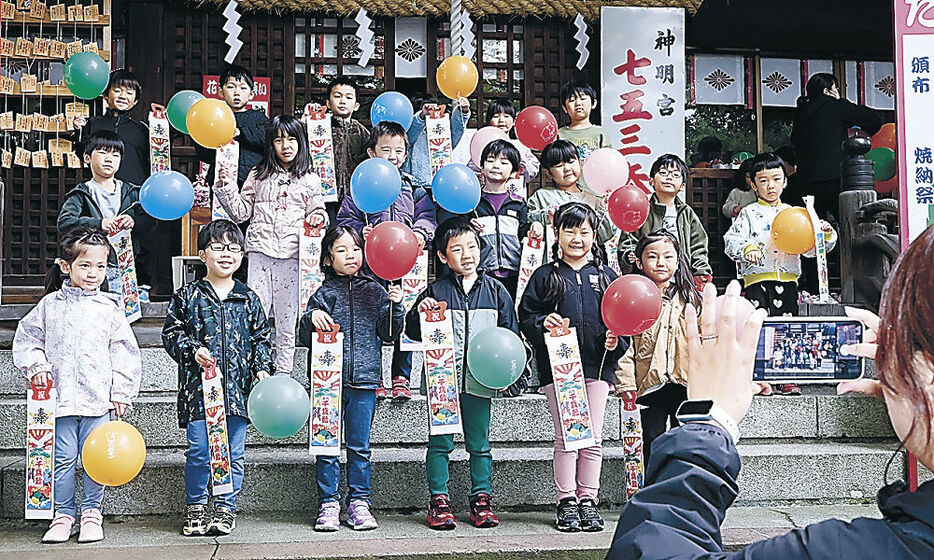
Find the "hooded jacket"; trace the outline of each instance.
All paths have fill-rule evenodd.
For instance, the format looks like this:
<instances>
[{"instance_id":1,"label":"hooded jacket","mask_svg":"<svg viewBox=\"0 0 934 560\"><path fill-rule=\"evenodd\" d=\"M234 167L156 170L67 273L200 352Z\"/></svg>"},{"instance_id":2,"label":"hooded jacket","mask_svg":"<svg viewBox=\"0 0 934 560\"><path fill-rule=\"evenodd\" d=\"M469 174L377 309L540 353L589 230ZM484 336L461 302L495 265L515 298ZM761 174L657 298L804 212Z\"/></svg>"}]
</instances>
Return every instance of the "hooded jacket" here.
<instances>
[{"instance_id":1,"label":"hooded jacket","mask_svg":"<svg viewBox=\"0 0 934 560\"><path fill-rule=\"evenodd\" d=\"M678 197L674 197L674 203L676 214L676 226L680 249L678 257L688 263L693 276L712 276L712 270L708 258L708 238L702 222L692 208ZM624 270L630 265L626 257L627 253L632 252L640 239L650 233L663 228L664 220L667 207L658 201L657 195L653 193L650 198L650 213L645 223L637 232L624 235L619 244L619 261Z\"/></svg>"},{"instance_id":2,"label":"hooded jacket","mask_svg":"<svg viewBox=\"0 0 934 560\"><path fill-rule=\"evenodd\" d=\"M666 383L675 383L687 386L688 363L686 325L684 315L685 304L677 293L670 297L663 294L661 315L651 328L643 333L632 337L632 342L621 359L617 362L616 375L616 392L636 391L639 396Z\"/></svg>"},{"instance_id":3,"label":"hooded jacket","mask_svg":"<svg viewBox=\"0 0 934 560\"><path fill-rule=\"evenodd\" d=\"M737 552L723 552L720 524L740 491L737 481L740 469L740 458L735 446L721 428L707 424L692 423L672 429L655 440L646 474L646 484L630 500L622 512L607 558L611 560L639 559L716 560L785 560L789 559L834 560L865 558L918 559L934 558L934 481L925 482L914 492L909 492L904 483L897 482L881 489L876 499L883 519L858 518L850 522L829 520L792 530L783 535L754 543Z\"/></svg>"},{"instance_id":4,"label":"hooded jacket","mask_svg":"<svg viewBox=\"0 0 934 560\"><path fill-rule=\"evenodd\" d=\"M242 111L234 112L235 119L239 135L234 138L239 144L239 153L237 183L242 187L250 172L261 160L266 150L265 141L266 130L269 120L263 111L258 109L249 109ZM209 181L213 181L216 151L195 143L195 147L199 160L210 164L207 176Z\"/></svg>"},{"instance_id":5,"label":"hooded jacket","mask_svg":"<svg viewBox=\"0 0 934 560\"><path fill-rule=\"evenodd\" d=\"M319 310L326 312L340 327L340 331L344 333L343 344L342 385L359 389L375 390L381 384L382 362L381 348L383 342L393 342L402 333L405 310L401 304L392 304L392 313L390 326L390 302L386 290L375 281L362 274L351 276L336 276L328 278L309 300L307 310L300 320L299 341L310 348L316 330L312 321L312 311ZM311 352L308 353L309 371L311 366Z\"/></svg>"},{"instance_id":6,"label":"hooded jacket","mask_svg":"<svg viewBox=\"0 0 934 560\"><path fill-rule=\"evenodd\" d=\"M371 214L365 213L358 208L353 200L352 196L345 196L338 211L337 220L338 225L350 227L362 235L363 228L367 225L376 225L388 221L399 221L424 237L426 247L430 247L436 225L435 206L429 195L421 188L413 188L413 178L406 173L402 173L402 189L399 195L389 208L381 212Z\"/></svg>"},{"instance_id":7,"label":"hooded jacket","mask_svg":"<svg viewBox=\"0 0 934 560\"><path fill-rule=\"evenodd\" d=\"M88 184L83 182L79 184L66 194L57 218L57 228L60 235L78 226L100 228L104 217L100 208L94 199ZM119 214L126 214L133 218L134 222L133 232L137 232L143 222L138 218L143 217L143 213L138 203L140 191L140 187L131 183L120 181L118 185L121 195ZM139 235L132 235L133 249L135 254L139 252ZM116 265L116 254L112 249L109 261L111 265Z\"/></svg>"},{"instance_id":8,"label":"hooded jacket","mask_svg":"<svg viewBox=\"0 0 934 560\"><path fill-rule=\"evenodd\" d=\"M520 303L519 316L522 332L533 347L539 373L541 387L553 383L552 370L545 341L544 319L552 312L570 320L570 326L576 328L581 358L585 379L601 379L611 384L615 381L614 371L615 365L628 346L628 339L620 336L617 349L605 353L605 346L607 328L602 319L601 308L603 293L599 286L600 270L590 262L577 272L562 259L539 267L532 275ZM565 285L564 297L555 306L545 303L545 281L553 270L557 270ZM602 266L602 273L605 277L607 285L618 277L608 266ZM604 369L599 369L602 360Z\"/></svg>"},{"instance_id":9,"label":"hooded jacket","mask_svg":"<svg viewBox=\"0 0 934 560\"><path fill-rule=\"evenodd\" d=\"M149 131L147 126L124 113L118 113L109 108L105 114L90 118L80 132L79 137L80 150L78 152L79 158L83 153L84 144L93 133L103 130L115 132L124 144L120 167L114 176L123 181L141 186L150 175L150 158Z\"/></svg>"},{"instance_id":10,"label":"hooded jacket","mask_svg":"<svg viewBox=\"0 0 934 560\"><path fill-rule=\"evenodd\" d=\"M204 419L204 408L202 382L202 367L194 360L195 353L202 347L207 348L217 361L217 366L223 377L227 415L247 418L247 400L255 378L260 371L275 374L270 341L270 328L265 313L257 295L238 280L226 298L221 302L209 281L202 279L183 286L175 293L170 301L162 334L163 345L170 357L179 364L179 391L177 405L179 425L184 428L189 422Z\"/></svg>"}]
</instances>

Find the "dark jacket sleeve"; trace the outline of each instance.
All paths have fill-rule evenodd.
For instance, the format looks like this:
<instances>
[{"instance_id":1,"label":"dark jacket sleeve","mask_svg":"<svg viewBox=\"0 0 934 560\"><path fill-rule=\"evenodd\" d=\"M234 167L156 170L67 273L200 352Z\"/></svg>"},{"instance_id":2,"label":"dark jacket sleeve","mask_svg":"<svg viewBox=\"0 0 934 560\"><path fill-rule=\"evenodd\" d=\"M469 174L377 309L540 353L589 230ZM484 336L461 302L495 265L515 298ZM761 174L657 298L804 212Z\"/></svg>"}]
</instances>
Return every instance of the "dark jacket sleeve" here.
<instances>
[{"instance_id":1,"label":"dark jacket sleeve","mask_svg":"<svg viewBox=\"0 0 934 560\"><path fill-rule=\"evenodd\" d=\"M382 298L376 326L378 337L385 342L392 342L399 338L404 327L404 321L406 317L406 312L404 306L400 303L391 302L388 297L388 293L380 286L379 288Z\"/></svg>"},{"instance_id":2,"label":"dark jacket sleeve","mask_svg":"<svg viewBox=\"0 0 934 560\"><path fill-rule=\"evenodd\" d=\"M339 226L345 226L355 230L358 234L362 235L362 230L366 225L366 217L364 213L358 209L349 193L344 198L338 211L336 219Z\"/></svg>"},{"instance_id":3,"label":"dark jacket sleeve","mask_svg":"<svg viewBox=\"0 0 934 560\"><path fill-rule=\"evenodd\" d=\"M250 302L250 339L251 347L249 369L251 376L255 378L259 371L264 371L271 375L276 373L274 363L272 359L271 334L270 326L264 310L257 296L251 293ZM292 372L282 372L287 376Z\"/></svg>"},{"instance_id":4,"label":"dark jacket sleeve","mask_svg":"<svg viewBox=\"0 0 934 560\"><path fill-rule=\"evenodd\" d=\"M236 139L242 146L254 152L261 154L265 153L265 137L268 120L261 110L251 110L254 114L248 124L240 129L240 134Z\"/></svg>"},{"instance_id":5,"label":"dark jacket sleeve","mask_svg":"<svg viewBox=\"0 0 934 560\"><path fill-rule=\"evenodd\" d=\"M542 300L544 293L544 279L550 271L540 272L546 267L550 268L552 264L546 264L534 272L520 302L518 317L522 334L536 347L536 352L544 348L544 321L547 316L555 311L554 306L546 306Z\"/></svg>"},{"instance_id":6,"label":"dark jacket sleeve","mask_svg":"<svg viewBox=\"0 0 934 560\"><path fill-rule=\"evenodd\" d=\"M315 310L322 310L330 315L333 310L333 301L329 304L327 300L324 296L323 286L321 285L309 299L305 312L300 319L299 324L299 343L310 348L312 337L316 330L312 322L312 312Z\"/></svg>"},{"instance_id":7,"label":"dark jacket sleeve","mask_svg":"<svg viewBox=\"0 0 934 560\"><path fill-rule=\"evenodd\" d=\"M59 213L57 224L57 228L60 233L65 232L80 226L96 228L101 228L102 219L88 216L82 216L83 210L86 203L84 194L76 192L67 197L63 203Z\"/></svg>"},{"instance_id":8,"label":"dark jacket sleeve","mask_svg":"<svg viewBox=\"0 0 934 560\"><path fill-rule=\"evenodd\" d=\"M405 331L408 338L414 341L421 341L422 339L420 316L418 309L422 301L428 297L434 297L432 287L429 283L429 287L419 295L406 316L405 321Z\"/></svg>"},{"instance_id":9,"label":"dark jacket sleeve","mask_svg":"<svg viewBox=\"0 0 934 560\"><path fill-rule=\"evenodd\" d=\"M522 204L518 217L519 226L518 235L521 244L522 240L524 240L528 233L531 227L531 222L528 216L528 208L527 204Z\"/></svg>"},{"instance_id":10,"label":"dark jacket sleeve","mask_svg":"<svg viewBox=\"0 0 934 560\"><path fill-rule=\"evenodd\" d=\"M163 346L170 357L178 363L183 365L193 361L195 352L204 345L189 334L188 329L189 321L187 305L184 288L175 293L170 300L162 333Z\"/></svg>"},{"instance_id":11,"label":"dark jacket sleeve","mask_svg":"<svg viewBox=\"0 0 934 560\"><path fill-rule=\"evenodd\" d=\"M848 128L854 126L858 126L869 134L872 135L879 131L883 123L882 115L874 109L853 103L845 99L841 99L837 102L839 109L840 117L843 125Z\"/></svg>"},{"instance_id":12,"label":"dark jacket sleeve","mask_svg":"<svg viewBox=\"0 0 934 560\"><path fill-rule=\"evenodd\" d=\"M690 208L689 222L690 226L690 245L691 267L693 275L698 276L703 275L712 276L712 269L709 263L708 254L708 239L707 234L700 219L694 211Z\"/></svg>"},{"instance_id":13,"label":"dark jacket sleeve","mask_svg":"<svg viewBox=\"0 0 934 560\"><path fill-rule=\"evenodd\" d=\"M519 335L519 325L516 317L514 301L506 289L496 280L498 307L498 321L497 326L509 329Z\"/></svg>"},{"instance_id":14,"label":"dark jacket sleeve","mask_svg":"<svg viewBox=\"0 0 934 560\"><path fill-rule=\"evenodd\" d=\"M421 233L425 239L425 246L430 249L437 223L437 207L429 194L425 193L415 201L412 231ZM412 197L415 198L414 192Z\"/></svg>"},{"instance_id":15,"label":"dark jacket sleeve","mask_svg":"<svg viewBox=\"0 0 934 560\"><path fill-rule=\"evenodd\" d=\"M216 150L204 147L196 142L193 142L198 160L210 165L213 166L215 162L216 154ZM213 177L209 173L208 180L209 184L213 182Z\"/></svg>"}]
</instances>

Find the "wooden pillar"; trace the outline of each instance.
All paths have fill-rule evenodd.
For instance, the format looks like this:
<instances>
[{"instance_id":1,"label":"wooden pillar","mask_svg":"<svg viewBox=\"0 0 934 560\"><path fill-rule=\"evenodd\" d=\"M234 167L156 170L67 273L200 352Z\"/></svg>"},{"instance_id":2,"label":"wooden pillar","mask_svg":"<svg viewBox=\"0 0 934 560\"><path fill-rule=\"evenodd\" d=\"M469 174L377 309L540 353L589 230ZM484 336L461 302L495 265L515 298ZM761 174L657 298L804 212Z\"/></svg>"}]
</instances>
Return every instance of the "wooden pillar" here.
<instances>
[{"instance_id":1,"label":"wooden pillar","mask_svg":"<svg viewBox=\"0 0 934 560\"><path fill-rule=\"evenodd\" d=\"M853 243L859 233L856 217L857 210L864 204L877 200L876 190L861 190L845 191L841 193L839 199L840 215L838 252L840 256L840 269L842 292L842 302L847 303L855 303L854 268ZM883 233L885 228L880 226Z\"/></svg>"},{"instance_id":2,"label":"wooden pillar","mask_svg":"<svg viewBox=\"0 0 934 560\"><path fill-rule=\"evenodd\" d=\"M761 57L757 54L753 57L754 63L754 78L753 91L755 102L756 135L757 143L757 153L762 153L764 149L764 134L763 111L760 91L761 79Z\"/></svg>"}]
</instances>

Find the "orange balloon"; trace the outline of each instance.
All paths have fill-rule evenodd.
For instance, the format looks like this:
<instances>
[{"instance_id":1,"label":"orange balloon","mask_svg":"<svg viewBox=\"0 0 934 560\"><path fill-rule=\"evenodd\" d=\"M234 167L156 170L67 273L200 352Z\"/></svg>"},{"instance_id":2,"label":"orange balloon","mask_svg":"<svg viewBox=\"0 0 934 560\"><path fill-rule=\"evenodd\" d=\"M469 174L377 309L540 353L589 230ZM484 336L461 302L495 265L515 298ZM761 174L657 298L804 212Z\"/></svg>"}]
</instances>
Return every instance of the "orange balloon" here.
<instances>
[{"instance_id":1,"label":"orange balloon","mask_svg":"<svg viewBox=\"0 0 934 560\"><path fill-rule=\"evenodd\" d=\"M451 56L444 60L437 70L436 75L436 80L439 90L447 97L452 99L469 96L476 89L479 79L478 70L471 60L463 56Z\"/></svg>"},{"instance_id":2,"label":"orange balloon","mask_svg":"<svg viewBox=\"0 0 934 560\"><path fill-rule=\"evenodd\" d=\"M781 251L791 254L802 254L815 247L815 234L813 226L806 209L798 207L792 207L781 211L773 221L771 231L775 247Z\"/></svg>"},{"instance_id":3,"label":"orange balloon","mask_svg":"<svg viewBox=\"0 0 934 560\"><path fill-rule=\"evenodd\" d=\"M894 123L885 123L875 135L871 137L872 148L885 147L895 150L896 148L896 129Z\"/></svg>"},{"instance_id":4,"label":"orange balloon","mask_svg":"<svg viewBox=\"0 0 934 560\"><path fill-rule=\"evenodd\" d=\"M188 111L186 118L186 125L193 140L204 147L215 149L228 144L234 137L237 127L235 117L232 110L223 100L206 98L195 102Z\"/></svg>"},{"instance_id":5,"label":"orange balloon","mask_svg":"<svg viewBox=\"0 0 934 560\"><path fill-rule=\"evenodd\" d=\"M136 428L127 422L117 420L108 422L97 427L88 435L82 450L82 463L85 471L91 479L105 486L120 486L130 481L138 475L144 465L146 454L146 447L142 436Z\"/></svg>"}]
</instances>

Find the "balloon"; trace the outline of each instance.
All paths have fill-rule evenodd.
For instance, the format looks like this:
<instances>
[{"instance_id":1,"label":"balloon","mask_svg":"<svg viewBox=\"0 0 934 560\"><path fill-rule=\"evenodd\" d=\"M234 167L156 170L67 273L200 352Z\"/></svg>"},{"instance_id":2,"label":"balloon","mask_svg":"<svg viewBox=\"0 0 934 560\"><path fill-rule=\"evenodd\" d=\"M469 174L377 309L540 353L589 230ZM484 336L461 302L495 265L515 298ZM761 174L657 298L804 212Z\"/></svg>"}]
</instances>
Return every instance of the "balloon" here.
<instances>
[{"instance_id":1,"label":"balloon","mask_svg":"<svg viewBox=\"0 0 934 560\"><path fill-rule=\"evenodd\" d=\"M439 90L447 97L454 99L468 96L476 89L479 79L478 70L471 60L463 56L451 56L444 60L436 70L436 80Z\"/></svg>"},{"instance_id":2,"label":"balloon","mask_svg":"<svg viewBox=\"0 0 934 560\"><path fill-rule=\"evenodd\" d=\"M99 484L107 486L120 486L134 479L142 469L146 455L146 445L140 432L129 423L120 420L108 422L97 427L87 436L82 451L82 463L85 471L90 478Z\"/></svg>"},{"instance_id":3,"label":"balloon","mask_svg":"<svg viewBox=\"0 0 934 560\"><path fill-rule=\"evenodd\" d=\"M815 246L815 235L812 223L805 208L791 207L783 210L774 218L771 229L775 247L781 251L791 254L803 254Z\"/></svg>"},{"instance_id":4,"label":"balloon","mask_svg":"<svg viewBox=\"0 0 934 560\"><path fill-rule=\"evenodd\" d=\"M467 353L467 362L471 375L482 385L488 388L498 390L507 388L515 382L521 375L524 369L526 360L526 351L521 339L511 330L500 327L491 327L478 332L469 342Z\"/></svg>"},{"instance_id":5,"label":"balloon","mask_svg":"<svg viewBox=\"0 0 934 560\"><path fill-rule=\"evenodd\" d=\"M613 148L600 148L590 153L583 165L583 177L588 187L599 196L603 196L620 186L625 185L629 182L629 165L624 156L617 150Z\"/></svg>"},{"instance_id":6,"label":"balloon","mask_svg":"<svg viewBox=\"0 0 934 560\"><path fill-rule=\"evenodd\" d=\"M158 219L168 221L179 219L190 211L194 201L194 192L190 180L182 174L175 171L163 171L152 174L145 181L140 191L139 202L146 213Z\"/></svg>"},{"instance_id":7,"label":"balloon","mask_svg":"<svg viewBox=\"0 0 934 560\"><path fill-rule=\"evenodd\" d=\"M388 281L398 280L407 274L415 264L419 253L417 238L410 228L404 224L394 221L387 221L376 225L370 233L365 242L365 258L371 270L379 277Z\"/></svg>"},{"instance_id":8,"label":"balloon","mask_svg":"<svg viewBox=\"0 0 934 560\"><path fill-rule=\"evenodd\" d=\"M737 340L741 338L742 331L745 323L756 309L754 305L746 298L740 297L735 308L735 315L736 329L735 336ZM726 295L721 295L716 298L716 309L717 323L718 325L723 301Z\"/></svg>"},{"instance_id":9,"label":"balloon","mask_svg":"<svg viewBox=\"0 0 934 560\"><path fill-rule=\"evenodd\" d=\"M507 134L497 127L491 126L480 128L473 136L470 142L470 153L472 162L479 168L482 168L482 164L481 157L483 149L491 142L499 139L508 140Z\"/></svg>"},{"instance_id":10,"label":"balloon","mask_svg":"<svg viewBox=\"0 0 934 560\"><path fill-rule=\"evenodd\" d=\"M68 88L76 97L86 100L96 99L105 91L109 81L109 68L107 64L98 54L91 52L80 52L69 57L64 66L63 81Z\"/></svg>"},{"instance_id":11,"label":"balloon","mask_svg":"<svg viewBox=\"0 0 934 560\"><path fill-rule=\"evenodd\" d=\"M755 156L751 153L746 151L742 151L734 154L733 159L735 161L742 162ZM589 187L589 182L588 185Z\"/></svg>"},{"instance_id":12,"label":"balloon","mask_svg":"<svg viewBox=\"0 0 934 560\"><path fill-rule=\"evenodd\" d=\"M651 328L660 316L662 307L662 298L661 293L656 284L646 277L638 274L628 274L614 280L607 289L601 302L601 313L605 324L612 333L621 336L631 336L640 334Z\"/></svg>"},{"instance_id":13,"label":"balloon","mask_svg":"<svg viewBox=\"0 0 934 560\"><path fill-rule=\"evenodd\" d=\"M611 221L624 232L635 232L646 222L650 209L649 199L643 191L633 185L627 185L613 191L608 201L608 211Z\"/></svg>"},{"instance_id":14,"label":"balloon","mask_svg":"<svg viewBox=\"0 0 934 560\"><path fill-rule=\"evenodd\" d=\"M886 194L890 193L894 191L898 188L898 179L897 175L886 181L876 181L874 184L874 188L878 193L882 194Z\"/></svg>"},{"instance_id":15,"label":"balloon","mask_svg":"<svg viewBox=\"0 0 934 560\"><path fill-rule=\"evenodd\" d=\"M223 100L206 98L197 101L192 105L186 117L186 126L193 140L206 148L216 149L229 143L234 137L237 127L235 117L230 107Z\"/></svg>"},{"instance_id":16,"label":"balloon","mask_svg":"<svg viewBox=\"0 0 934 560\"><path fill-rule=\"evenodd\" d=\"M480 200L481 192L480 184L476 174L465 165L456 163L452 163L444 166L436 172L432 182L432 194L438 205L452 213L459 214L464 214L475 209Z\"/></svg>"},{"instance_id":17,"label":"balloon","mask_svg":"<svg viewBox=\"0 0 934 560\"><path fill-rule=\"evenodd\" d=\"M310 403L308 394L299 382L287 375L275 375L258 382L250 393L247 405L248 415L255 428L261 433L271 438L280 439L295 435L307 422L310 412Z\"/></svg>"},{"instance_id":18,"label":"balloon","mask_svg":"<svg viewBox=\"0 0 934 560\"><path fill-rule=\"evenodd\" d=\"M558 128L557 121L551 112L540 106L529 106L518 113L515 123L516 135L520 142L532 150L541 150L556 139Z\"/></svg>"},{"instance_id":19,"label":"balloon","mask_svg":"<svg viewBox=\"0 0 934 560\"><path fill-rule=\"evenodd\" d=\"M865 156L873 162L874 178L877 181L886 181L895 176L896 172L895 152L890 148L886 147L878 147L870 150Z\"/></svg>"},{"instance_id":20,"label":"balloon","mask_svg":"<svg viewBox=\"0 0 934 560\"><path fill-rule=\"evenodd\" d=\"M370 158L360 163L353 172L351 178L351 196L354 203L361 212L368 213L379 213L389 208L395 201L401 192L401 177L397 168L387 160L379 158Z\"/></svg>"},{"instance_id":21,"label":"balloon","mask_svg":"<svg viewBox=\"0 0 934 560\"><path fill-rule=\"evenodd\" d=\"M410 126L414 115L413 107L409 99L400 93L393 91L381 93L374 101L371 106L370 117L372 125L376 125L378 122L385 121L395 122L401 125L407 131Z\"/></svg>"},{"instance_id":22,"label":"balloon","mask_svg":"<svg viewBox=\"0 0 934 560\"><path fill-rule=\"evenodd\" d=\"M187 115L193 104L205 97L201 93L191 90L182 90L173 95L168 104L167 109L167 116L170 123L176 129L185 134L189 134L187 126Z\"/></svg>"},{"instance_id":23,"label":"balloon","mask_svg":"<svg viewBox=\"0 0 934 560\"><path fill-rule=\"evenodd\" d=\"M885 123L876 134L872 136L872 147L875 148L885 147L894 150L896 146L897 138L895 124L893 123Z\"/></svg>"}]
</instances>

